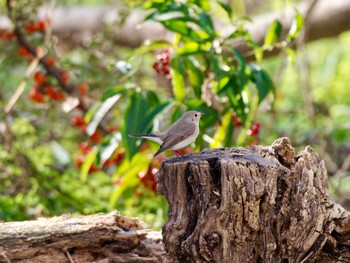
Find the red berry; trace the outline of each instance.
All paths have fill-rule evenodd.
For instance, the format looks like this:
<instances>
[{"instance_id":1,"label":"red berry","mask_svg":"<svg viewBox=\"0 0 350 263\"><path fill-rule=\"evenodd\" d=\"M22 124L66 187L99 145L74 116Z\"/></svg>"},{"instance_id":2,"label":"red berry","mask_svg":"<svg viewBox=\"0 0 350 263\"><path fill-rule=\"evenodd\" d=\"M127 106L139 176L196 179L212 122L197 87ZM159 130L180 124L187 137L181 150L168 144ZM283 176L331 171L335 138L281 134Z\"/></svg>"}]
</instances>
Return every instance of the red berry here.
<instances>
[{"instance_id":1,"label":"red berry","mask_svg":"<svg viewBox=\"0 0 350 263\"><path fill-rule=\"evenodd\" d=\"M29 33L32 33L36 31L37 30L37 26L36 23L33 23L29 24L25 26L25 30Z\"/></svg>"},{"instance_id":2,"label":"red berry","mask_svg":"<svg viewBox=\"0 0 350 263\"><path fill-rule=\"evenodd\" d=\"M61 100L65 99L65 97L63 93L59 90L55 90L54 93L54 95L52 99L55 100Z\"/></svg>"},{"instance_id":3,"label":"red berry","mask_svg":"<svg viewBox=\"0 0 350 263\"><path fill-rule=\"evenodd\" d=\"M45 86L45 93L51 98L55 95L53 95L54 93L54 89L52 85L47 83Z\"/></svg>"},{"instance_id":4,"label":"red berry","mask_svg":"<svg viewBox=\"0 0 350 263\"><path fill-rule=\"evenodd\" d=\"M41 71L37 71L36 73L35 71L34 78L35 82L41 85L45 83L46 79L46 77Z\"/></svg>"},{"instance_id":5,"label":"red berry","mask_svg":"<svg viewBox=\"0 0 350 263\"><path fill-rule=\"evenodd\" d=\"M9 41L13 39L14 35L14 33L12 32L5 32L3 35L3 37L4 39Z\"/></svg>"},{"instance_id":6,"label":"red berry","mask_svg":"<svg viewBox=\"0 0 350 263\"><path fill-rule=\"evenodd\" d=\"M94 164L92 164L89 170L89 173L92 173L101 170Z\"/></svg>"},{"instance_id":7,"label":"red berry","mask_svg":"<svg viewBox=\"0 0 350 263\"><path fill-rule=\"evenodd\" d=\"M74 126L79 127L85 125L86 125L86 123L83 117L78 115L76 116L74 116L71 120L71 124Z\"/></svg>"},{"instance_id":8,"label":"red berry","mask_svg":"<svg viewBox=\"0 0 350 263\"><path fill-rule=\"evenodd\" d=\"M253 136L258 134L260 130L260 123L256 122L258 123L253 124L251 128L251 129L248 130L247 133L248 136Z\"/></svg>"},{"instance_id":9,"label":"red berry","mask_svg":"<svg viewBox=\"0 0 350 263\"><path fill-rule=\"evenodd\" d=\"M103 167L104 168L108 167L112 165L113 165L114 162L113 159L108 159L104 162Z\"/></svg>"},{"instance_id":10,"label":"red berry","mask_svg":"<svg viewBox=\"0 0 350 263\"><path fill-rule=\"evenodd\" d=\"M115 154L115 158L114 156L113 160L116 165L119 165L122 160L124 157L125 153L125 149L120 149L122 150L117 150Z\"/></svg>"},{"instance_id":11,"label":"red berry","mask_svg":"<svg viewBox=\"0 0 350 263\"><path fill-rule=\"evenodd\" d=\"M64 82L68 82L69 80L69 75L67 71L63 71L61 74L62 81Z\"/></svg>"},{"instance_id":12,"label":"red berry","mask_svg":"<svg viewBox=\"0 0 350 263\"><path fill-rule=\"evenodd\" d=\"M24 47L20 47L18 50L18 51L20 55L20 56L25 57L27 57L31 55L30 51L26 48Z\"/></svg>"},{"instance_id":13,"label":"red berry","mask_svg":"<svg viewBox=\"0 0 350 263\"><path fill-rule=\"evenodd\" d=\"M103 138L100 134L98 130L96 130L90 137L91 140L98 143L102 141L103 139Z\"/></svg>"},{"instance_id":14,"label":"red berry","mask_svg":"<svg viewBox=\"0 0 350 263\"><path fill-rule=\"evenodd\" d=\"M110 128L109 126L107 130L109 131L107 132L111 132L110 133L117 131L118 129L118 127L116 126L110 126Z\"/></svg>"},{"instance_id":15,"label":"red berry","mask_svg":"<svg viewBox=\"0 0 350 263\"><path fill-rule=\"evenodd\" d=\"M81 150L82 154L86 155L91 149L91 148L88 142L83 142L79 144L80 152Z\"/></svg>"},{"instance_id":16,"label":"red berry","mask_svg":"<svg viewBox=\"0 0 350 263\"><path fill-rule=\"evenodd\" d=\"M77 167L81 167L81 166L85 160L85 156L79 156L75 158L74 165Z\"/></svg>"},{"instance_id":17,"label":"red berry","mask_svg":"<svg viewBox=\"0 0 350 263\"><path fill-rule=\"evenodd\" d=\"M32 100L38 103L44 103L45 101L44 94L40 93L37 86L36 86L34 87L30 90L29 97Z\"/></svg>"},{"instance_id":18,"label":"red berry","mask_svg":"<svg viewBox=\"0 0 350 263\"><path fill-rule=\"evenodd\" d=\"M152 66L152 67L156 72L157 73L159 74L161 72L160 69L160 64L157 62L155 62Z\"/></svg>"},{"instance_id":19,"label":"red berry","mask_svg":"<svg viewBox=\"0 0 350 263\"><path fill-rule=\"evenodd\" d=\"M232 115L234 122L234 126L237 127L241 126L242 125L242 121L238 118L237 114L234 112Z\"/></svg>"},{"instance_id":20,"label":"red berry","mask_svg":"<svg viewBox=\"0 0 350 263\"><path fill-rule=\"evenodd\" d=\"M163 66L162 70L165 75L171 74L170 73L168 65L163 64Z\"/></svg>"},{"instance_id":21,"label":"red berry","mask_svg":"<svg viewBox=\"0 0 350 263\"><path fill-rule=\"evenodd\" d=\"M85 96L86 95L88 91L88 87L87 84L83 83L79 85L78 88L81 95L81 96Z\"/></svg>"},{"instance_id":22,"label":"red berry","mask_svg":"<svg viewBox=\"0 0 350 263\"><path fill-rule=\"evenodd\" d=\"M39 19L35 25L36 25L36 30L40 31L44 31L46 27L46 21L41 19L40 20Z\"/></svg>"},{"instance_id":23,"label":"red berry","mask_svg":"<svg viewBox=\"0 0 350 263\"><path fill-rule=\"evenodd\" d=\"M82 125L78 128L80 128L82 134L86 134L87 126L88 125Z\"/></svg>"},{"instance_id":24,"label":"red berry","mask_svg":"<svg viewBox=\"0 0 350 263\"><path fill-rule=\"evenodd\" d=\"M55 65L55 61L53 57L49 56L47 56L46 59L47 64L50 66L54 66Z\"/></svg>"}]
</instances>

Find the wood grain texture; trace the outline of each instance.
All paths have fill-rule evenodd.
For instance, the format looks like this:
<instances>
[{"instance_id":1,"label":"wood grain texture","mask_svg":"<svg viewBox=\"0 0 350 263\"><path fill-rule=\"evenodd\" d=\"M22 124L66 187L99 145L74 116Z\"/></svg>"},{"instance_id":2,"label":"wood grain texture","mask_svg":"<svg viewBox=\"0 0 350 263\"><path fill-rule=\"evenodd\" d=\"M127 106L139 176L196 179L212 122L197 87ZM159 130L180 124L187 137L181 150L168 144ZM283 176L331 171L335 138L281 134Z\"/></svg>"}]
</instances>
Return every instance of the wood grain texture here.
<instances>
[{"instance_id":1,"label":"wood grain texture","mask_svg":"<svg viewBox=\"0 0 350 263\"><path fill-rule=\"evenodd\" d=\"M145 230L138 219L129 218L121 216L118 212L113 212L108 214L100 214L85 216L71 217L67 215L52 218L42 219L31 221L0 223L0 262L42 263L91 262L161 262L164 252L160 233L158 232Z\"/></svg>"},{"instance_id":2,"label":"wood grain texture","mask_svg":"<svg viewBox=\"0 0 350 263\"><path fill-rule=\"evenodd\" d=\"M297 155L286 137L273 142L271 147L255 146L248 150L241 148L209 149L197 154L170 158L163 162L157 177L157 190L165 196L169 204L169 218L163 229L163 238L169 262L350 262L349 246L349 213L331 199L329 195L326 170L323 162L309 146Z\"/></svg>"}]
</instances>

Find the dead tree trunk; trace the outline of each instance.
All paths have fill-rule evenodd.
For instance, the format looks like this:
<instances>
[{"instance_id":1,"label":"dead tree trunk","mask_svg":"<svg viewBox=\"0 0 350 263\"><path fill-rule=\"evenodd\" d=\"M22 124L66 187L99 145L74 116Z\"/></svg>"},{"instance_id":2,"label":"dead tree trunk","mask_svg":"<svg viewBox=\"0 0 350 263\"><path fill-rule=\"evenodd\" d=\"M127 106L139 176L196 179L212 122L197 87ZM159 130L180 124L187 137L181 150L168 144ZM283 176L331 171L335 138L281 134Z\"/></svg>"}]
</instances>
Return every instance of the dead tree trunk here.
<instances>
[{"instance_id":1,"label":"dead tree trunk","mask_svg":"<svg viewBox=\"0 0 350 263\"><path fill-rule=\"evenodd\" d=\"M57 217L32 221L0 223L0 263L85 263L89 262L104 263L111 263L115 262L122 263L140 263L145 262L150 263L161 262L165 253L159 232L149 231L143 229L139 220L121 216L118 212L114 212L107 214L98 214L86 216L72 217L65 215Z\"/></svg>"},{"instance_id":2,"label":"dead tree trunk","mask_svg":"<svg viewBox=\"0 0 350 263\"><path fill-rule=\"evenodd\" d=\"M209 149L197 154L171 158L163 162L157 177L157 190L165 196L169 204L169 218L163 229L163 240L169 262L330 262L350 262L350 214L332 200L329 195L326 170L323 162L309 146L296 155L287 138L283 138L274 142L271 147L255 146L249 150L241 148Z\"/></svg>"}]
</instances>

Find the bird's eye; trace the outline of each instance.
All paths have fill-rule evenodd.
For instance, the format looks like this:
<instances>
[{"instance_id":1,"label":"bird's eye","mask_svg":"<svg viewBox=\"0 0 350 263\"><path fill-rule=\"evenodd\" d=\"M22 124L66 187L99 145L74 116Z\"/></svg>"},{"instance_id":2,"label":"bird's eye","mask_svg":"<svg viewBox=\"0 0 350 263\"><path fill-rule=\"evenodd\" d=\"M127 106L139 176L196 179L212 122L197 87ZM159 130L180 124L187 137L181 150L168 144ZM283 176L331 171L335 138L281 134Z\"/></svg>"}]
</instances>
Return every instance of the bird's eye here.
<instances>
[{"instance_id":1,"label":"bird's eye","mask_svg":"<svg viewBox=\"0 0 350 263\"><path fill-rule=\"evenodd\" d=\"M197 117L198 116L196 112L195 117Z\"/></svg>"}]
</instances>

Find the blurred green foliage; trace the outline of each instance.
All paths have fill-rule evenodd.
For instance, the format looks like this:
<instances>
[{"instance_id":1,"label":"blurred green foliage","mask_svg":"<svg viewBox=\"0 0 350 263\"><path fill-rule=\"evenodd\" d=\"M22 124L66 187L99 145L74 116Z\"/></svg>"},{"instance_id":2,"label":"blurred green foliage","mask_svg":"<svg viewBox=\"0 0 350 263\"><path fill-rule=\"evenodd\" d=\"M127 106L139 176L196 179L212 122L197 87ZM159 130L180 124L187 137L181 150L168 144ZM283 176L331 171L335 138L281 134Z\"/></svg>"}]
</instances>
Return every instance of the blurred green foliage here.
<instances>
[{"instance_id":1,"label":"blurred green foliage","mask_svg":"<svg viewBox=\"0 0 350 263\"><path fill-rule=\"evenodd\" d=\"M322 156L328 156L335 163L330 169L336 176L330 185L340 199L348 188L348 173L337 174L337 167L341 167L340 149L346 149L349 136L350 111L346 85L348 77L349 55L347 49L350 39L349 34L343 34L339 39L323 40L308 45L304 53L295 52L287 47L302 29L302 17L296 12L294 25L286 38L281 40L281 24L277 20L269 27L263 47L253 42L245 27L246 19L239 19L230 6L221 2L199 1L175 2L166 0L141 2L148 11L146 19L158 22L175 34L172 42L164 40L146 43L137 49L115 46L112 36L118 29L117 25L106 25L86 47L77 47L66 52L57 51L58 44L53 40L45 43L49 54L54 57L58 66L69 72L72 84L87 83L90 88L87 98L89 107L84 116L86 125L78 127L72 125L69 118L82 115L78 108L66 114L62 109L62 102L49 100L42 104L34 103L27 98L29 91L36 83L29 77L25 92L9 114L1 113L0 132L0 218L4 220L21 220L67 213L89 214L117 209L124 215L137 217L145 221L148 227L159 229L168 215L164 197L156 195L154 176L164 155L156 159L151 158L159 145L129 138L127 134L163 130L186 110L193 109L207 113L201 121L201 133L193 147L198 151L206 147L245 146L253 143L270 144L278 137L289 136L293 144L301 148L310 143ZM0 56L0 107L4 108L20 84L29 63L17 54L19 46L15 41L0 41L0 48L5 51ZM258 62L248 63L239 51L231 47L230 40L243 37L247 43L254 48L254 54ZM224 36L215 29L213 20L217 14L223 15L233 28L231 34ZM286 52L272 59L263 59L263 51L275 46L284 47ZM22 26L36 18L34 3L28 10L23 8L29 15L18 23ZM99 130L99 125L114 131L103 134L103 139L97 143L90 138ZM35 34L28 37L33 45L42 45L43 35ZM306 83L299 76L306 62L309 70ZM255 122L261 123L261 128L251 136L247 133ZM304 99L307 94L313 99L310 106ZM88 144L88 150L82 148L82 143ZM78 156L82 162L76 168ZM65 2L70 5L83 1ZM300 88L308 84L310 89ZM95 6L95 0L88 3ZM294 58L294 63L286 63Z\"/></svg>"}]
</instances>

